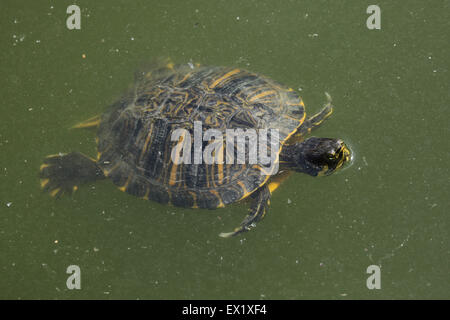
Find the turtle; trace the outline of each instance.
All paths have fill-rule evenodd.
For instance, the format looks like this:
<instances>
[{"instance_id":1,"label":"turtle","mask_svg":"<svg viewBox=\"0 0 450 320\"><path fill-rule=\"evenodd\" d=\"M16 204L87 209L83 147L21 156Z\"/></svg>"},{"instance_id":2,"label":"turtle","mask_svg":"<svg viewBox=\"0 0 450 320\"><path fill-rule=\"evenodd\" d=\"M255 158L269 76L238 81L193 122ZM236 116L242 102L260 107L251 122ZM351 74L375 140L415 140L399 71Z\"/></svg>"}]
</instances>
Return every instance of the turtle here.
<instances>
[{"instance_id":1,"label":"turtle","mask_svg":"<svg viewBox=\"0 0 450 320\"><path fill-rule=\"evenodd\" d=\"M235 67L207 66L191 63L175 64L169 60L136 72L134 84L102 114L93 117L74 126L76 128L96 128L97 157L93 158L78 152L62 153L47 156L40 168L41 188L55 197L73 193L80 185L109 177L120 190L140 198L181 207L216 209L245 199L249 201L249 211L242 223L232 231L220 233L221 238L235 236L251 229L264 217L270 204L271 195L288 176L295 172L316 176L328 175L343 167L350 158L350 150L340 138L305 137L331 115L333 107L330 95L326 93L327 101L319 112L307 119L303 100L296 91L266 76ZM250 149L255 145L246 134L251 131L258 133L266 132L268 138L259 145L265 145L269 150L273 160L270 168L257 159L250 163ZM216 143L211 154L217 162L193 161L198 154L202 155L214 142L227 142L218 149ZM208 140L203 137L194 142L194 149L188 148L189 134L195 136L196 131L201 134L213 131L217 139ZM236 159L239 136L243 136L241 150L246 158ZM238 137L228 140L232 133Z\"/></svg>"}]
</instances>

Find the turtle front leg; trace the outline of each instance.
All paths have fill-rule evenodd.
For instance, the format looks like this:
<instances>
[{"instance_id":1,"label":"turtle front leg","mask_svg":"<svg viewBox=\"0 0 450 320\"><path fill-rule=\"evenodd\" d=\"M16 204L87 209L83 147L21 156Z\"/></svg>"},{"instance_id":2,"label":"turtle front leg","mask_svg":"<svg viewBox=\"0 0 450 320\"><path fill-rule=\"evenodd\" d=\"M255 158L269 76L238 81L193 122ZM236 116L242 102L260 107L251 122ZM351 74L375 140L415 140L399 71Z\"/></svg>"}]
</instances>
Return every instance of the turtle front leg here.
<instances>
[{"instance_id":1,"label":"turtle front leg","mask_svg":"<svg viewBox=\"0 0 450 320\"><path fill-rule=\"evenodd\" d=\"M314 129L320 126L323 122L325 120L330 117L333 111L333 108L331 96L327 93L325 93L326 97L327 97L327 101L324 106L323 109L316 114L305 120L304 122L297 131L292 140L292 142L298 142L302 140L305 135L309 133Z\"/></svg>"},{"instance_id":2,"label":"turtle front leg","mask_svg":"<svg viewBox=\"0 0 450 320\"><path fill-rule=\"evenodd\" d=\"M220 233L219 236L225 238L238 235L239 234L248 231L255 226L257 222L261 220L265 215L268 209L270 202L271 193L268 185L266 184L258 190L253 194L252 193L253 200L250 207L250 212L242 222L239 227L235 228L234 231L226 233Z\"/></svg>"}]
</instances>

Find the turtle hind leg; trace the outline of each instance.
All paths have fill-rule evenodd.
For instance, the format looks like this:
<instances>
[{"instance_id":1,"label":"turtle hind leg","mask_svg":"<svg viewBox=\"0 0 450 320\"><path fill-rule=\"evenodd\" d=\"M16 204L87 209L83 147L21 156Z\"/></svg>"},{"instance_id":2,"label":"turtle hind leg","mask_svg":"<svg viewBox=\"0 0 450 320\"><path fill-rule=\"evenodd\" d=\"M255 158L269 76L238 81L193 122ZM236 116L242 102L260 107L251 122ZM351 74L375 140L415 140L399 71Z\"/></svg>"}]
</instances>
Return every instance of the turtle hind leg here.
<instances>
[{"instance_id":1,"label":"turtle hind leg","mask_svg":"<svg viewBox=\"0 0 450 320\"><path fill-rule=\"evenodd\" d=\"M267 184L253 194L253 201L250 208L250 212L242 222L239 227L235 228L234 231L226 233L220 233L219 236L225 238L235 236L241 233L248 231L255 226L257 222L264 218L270 203L271 192Z\"/></svg>"},{"instance_id":2,"label":"turtle hind leg","mask_svg":"<svg viewBox=\"0 0 450 320\"><path fill-rule=\"evenodd\" d=\"M67 154L51 155L45 158L40 170L41 187L45 191L49 192L51 196L59 197L65 194L71 194L78 189L79 185L101 179L105 177L101 169L94 160L78 152L74 152Z\"/></svg>"}]
</instances>

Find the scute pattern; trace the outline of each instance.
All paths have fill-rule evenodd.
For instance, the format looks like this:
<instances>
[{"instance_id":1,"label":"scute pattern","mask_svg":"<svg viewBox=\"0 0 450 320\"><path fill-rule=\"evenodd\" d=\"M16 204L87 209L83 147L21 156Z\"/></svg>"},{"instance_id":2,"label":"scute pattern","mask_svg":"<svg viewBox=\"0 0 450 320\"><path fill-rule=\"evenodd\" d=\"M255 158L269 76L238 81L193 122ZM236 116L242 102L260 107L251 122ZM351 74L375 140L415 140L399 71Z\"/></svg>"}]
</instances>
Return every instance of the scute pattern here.
<instances>
[{"instance_id":1,"label":"scute pattern","mask_svg":"<svg viewBox=\"0 0 450 320\"><path fill-rule=\"evenodd\" d=\"M136 196L184 207L216 208L239 200L247 196L266 182L270 176L261 175L261 167L257 165L229 164L219 164L209 165L203 164L175 165L171 159L171 151L179 142L171 140L172 131L181 128L186 129L193 136L194 121L201 121L204 130L212 128L221 131L224 139L224 156L230 156L225 143L227 129L245 128L266 129L274 128L279 130L280 141L284 142L303 122L305 114L303 102L294 91L283 86L268 78L239 69L219 67L194 67L188 64L171 67L164 67L143 74L136 84L134 91L113 105L104 115L100 124L98 146L100 166L119 188Z\"/></svg>"}]
</instances>

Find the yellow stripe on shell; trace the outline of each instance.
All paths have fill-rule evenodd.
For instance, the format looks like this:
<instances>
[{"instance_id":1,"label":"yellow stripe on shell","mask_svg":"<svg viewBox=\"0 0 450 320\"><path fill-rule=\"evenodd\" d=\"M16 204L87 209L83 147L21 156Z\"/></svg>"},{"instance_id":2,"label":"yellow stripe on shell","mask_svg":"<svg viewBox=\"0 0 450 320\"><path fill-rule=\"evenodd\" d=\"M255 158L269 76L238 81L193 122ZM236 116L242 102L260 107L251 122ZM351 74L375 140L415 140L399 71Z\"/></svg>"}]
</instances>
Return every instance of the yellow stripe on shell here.
<instances>
[{"instance_id":1,"label":"yellow stripe on shell","mask_svg":"<svg viewBox=\"0 0 450 320\"><path fill-rule=\"evenodd\" d=\"M211 189L210 192L211 193L215 195L219 201L219 205L217 206L218 208L226 206L223 204L225 203L223 203L219 193L218 194L217 190Z\"/></svg>"},{"instance_id":2,"label":"yellow stripe on shell","mask_svg":"<svg viewBox=\"0 0 450 320\"><path fill-rule=\"evenodd\" d=\"M189 192L191 195L193 199L193 204L191 208L198 208L197 201L197 196L195 192L189 191Z\"/></svg>"},{"instance_id":3,"label":"yellow stripe on shell","mask_svg":"<svg viewBox=\"0 0 450 320\"><path fill-rule=\"evenodd\" d=\"M274 90L269 90L265 91L261 93L256 95L249 99L250 102L252 102L268 95L275 94L276 94L276 91Z\"/></svg>"},{"instance_id":4,"label":"yellow stripe on shell","mask_svg":"<svg viewBox=\"0 0 450 320\"><path fill-rule=\"evenodd\" d=\"M227 73L220 78L216 80L211 84L210 88L214 88L215 87L220 83L233 75L239 73L240 71L240 69L235 69Z\"/></svg>"},{"instance_id":5,"label":"yellow stripe on shell","mask_svg":"<svg viewBox=\"0 0 450 320\"><path fill-rule=\"evenodd\" d=\"M131 176L127 178L127 180L123 186L117 188L120 189L118 190L125 192L127 187L128 187L129 183L131 180Z\"/></svg>"},{"instance_id":6,"label":"yellow stripe on shell","mask_svg":"<svg viewBox=\"0 0 450 320\"><path fill-rule=\"evenodd\" d=\"M142 159L144 156L148 148L148 145L152 136L153 127L153 123L150 128L150 129L149 133L148 133L140 156L139 161L142 161Z\"/></svg>"},{"instance_id":7,"label":"yellow stripe on shell","mask_svg":"<svg viewBox=\"0 0 450 320\"><path fill-rule=\"evenodd\" d=\"M43 188L48 184L49 180L50 179L41 179L40 182L41 188Z\"/></svg>"},{"instance_id":8,"label":"yellow stripe on shell","mask_svg":"<svg viewBox=\"0 0 450 320\"><path fill-rule=\"evenodd\" d=\"M239 181L237 182L238 184L242 189L244 194L247 194L248 193L247 189L245 185L242 181Z\"/></svg>"},{"instance_id":9,"label":"yellow stripe on shell","mask_svg":"<svg viewBox=\"0 0 450 320\"><path fill-rule=\"evenodd\" d=\"M169 185L174 186L177 182L177 177L178 163L180 163L180 152L184 145L182 142L184 141L184 134L179 137L179 138L178 142L175 148L175 154L176 158L174 163L174 161L171 162L173 163L170 174L169 179Z\"/></svg>"}]
</instances>

